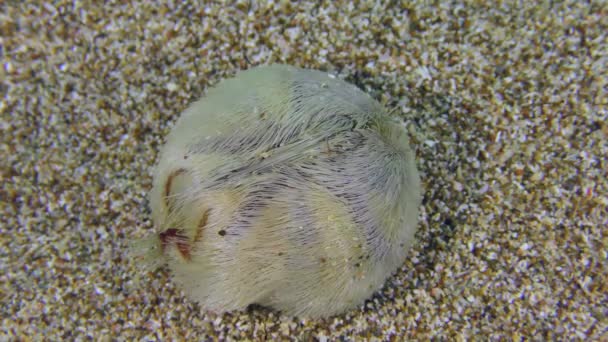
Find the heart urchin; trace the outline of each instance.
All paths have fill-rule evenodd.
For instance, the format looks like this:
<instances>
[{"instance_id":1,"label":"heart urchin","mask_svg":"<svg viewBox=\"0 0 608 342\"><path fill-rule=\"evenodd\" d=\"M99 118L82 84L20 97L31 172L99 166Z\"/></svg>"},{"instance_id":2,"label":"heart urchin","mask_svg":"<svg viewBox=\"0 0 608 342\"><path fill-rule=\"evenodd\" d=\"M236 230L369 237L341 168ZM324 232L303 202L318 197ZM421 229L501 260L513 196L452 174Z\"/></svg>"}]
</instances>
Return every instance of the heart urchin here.
<instances>
[{"instance_id":1,"label":"heart urchin","mask_svg":"<svg viewBox=\"0 0 608 342\"><path fill-rule=\"evenodd\" d=\"M186 110L175 124L161 153L150 198L153 218L157 233L148 240L148 258L168 265L175 280L187 294L205 309L220 312L242 309L253 303L281 310L285 314L312 317L326 317L359 305L383 285L384 281L404 263L406 254L414 239L420 195L420 185L413 154L402 126L391 119L379 103L352 85L321 72L280 65L246 70L210 89L205 97Z\"/></svg>"}]
</instances>

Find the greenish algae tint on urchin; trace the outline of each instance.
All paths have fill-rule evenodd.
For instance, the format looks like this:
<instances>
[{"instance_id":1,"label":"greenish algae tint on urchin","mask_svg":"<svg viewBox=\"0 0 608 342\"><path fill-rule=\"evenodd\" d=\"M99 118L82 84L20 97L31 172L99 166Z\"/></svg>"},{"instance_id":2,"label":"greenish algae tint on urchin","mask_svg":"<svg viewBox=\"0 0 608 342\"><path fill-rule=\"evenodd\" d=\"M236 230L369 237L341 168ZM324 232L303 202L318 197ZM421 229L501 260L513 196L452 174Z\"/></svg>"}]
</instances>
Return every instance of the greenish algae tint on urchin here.
<instances>
[{"instance_id":1,"label":"greenish algae tint on urchin","mask_svg":"<svg viewBox=\"0 0 608 342\"><path fill-rule=\"evenodd\" d=\"M204 309L218 313L244 309L253 304L269 307L291 316L321 318L343 313L364 303L402 265L414 240L421 197L420 180L404 127L390 117L379 103L354 86L323 72L282 65L271 65L240 71L235 77L222 81L183 113L170 132L155 171L150 201L156 233L139 244L145 261L154 265L167 265L180 288Z\"/></svg>"}]
</instances>

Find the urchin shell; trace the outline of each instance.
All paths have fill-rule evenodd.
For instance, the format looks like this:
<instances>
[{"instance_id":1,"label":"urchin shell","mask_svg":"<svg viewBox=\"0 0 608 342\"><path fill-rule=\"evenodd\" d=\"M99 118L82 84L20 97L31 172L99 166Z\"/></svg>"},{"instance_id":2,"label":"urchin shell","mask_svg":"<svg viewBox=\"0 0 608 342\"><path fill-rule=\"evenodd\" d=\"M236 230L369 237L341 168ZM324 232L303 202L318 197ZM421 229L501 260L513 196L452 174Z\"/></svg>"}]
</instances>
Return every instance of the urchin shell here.
<instances>
[{"instance_id":1,"label":"urchin shell","mask_svg":"<svg viewBox=\"0 0 608 342\"><path fill-rule=\"evenodd\" d=\"M219 312L244 309L252 303L280 310L284 314L316 318L338 314L363 303L403 264L414 237L420 200L420 185L414 158L403 127L388 116L380 104L354 86L322 72L281 65L272 65L240 72L234 77L221 82L185 111L172 129L162 150L150 198L153 220L158 233L152 237L155 258L169 266L174 279L192 299L199 302L204 309Z\"/></svg>"}]
</instances>

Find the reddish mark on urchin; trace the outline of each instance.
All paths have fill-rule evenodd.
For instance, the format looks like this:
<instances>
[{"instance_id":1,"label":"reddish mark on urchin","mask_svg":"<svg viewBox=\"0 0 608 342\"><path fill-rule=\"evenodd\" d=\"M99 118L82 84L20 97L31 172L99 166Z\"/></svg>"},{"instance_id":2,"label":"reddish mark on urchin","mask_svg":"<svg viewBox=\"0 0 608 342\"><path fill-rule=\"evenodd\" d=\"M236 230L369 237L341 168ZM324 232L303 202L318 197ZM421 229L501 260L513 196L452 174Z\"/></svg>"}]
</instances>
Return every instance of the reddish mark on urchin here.
<instances>
[{"instance_id":1,"label":"reddish mark on urchin","mask_svg":"<svg viewBox=\"0 0 608 342\"><path fill-rule=\"evenodd\" d=\"M186 172L186 169L182 168L181 168L172 172L167 179L167 181L165 184L165 197L168 198L171 192L172 184L173 181L175 177ZM169 206L168 204L167 202L167 206Z\"/></svg>"},{"instance_id":2,"label":"reddish mark on urchin","mask_svg":"<svg viewBox=\"0 0 608 342\"><path fill-rule=\"evenodd\" d=\"M201 241L203 233L203 231L207 225L209 218L210 213L211 209L207 209L203 214L199 222L196 233L194 239L195 243Z\"/></svg>"},{"instance_id":3,"label":"reddish mark on urchin","mask_svg":"<svg viewBox=\"0 0 608 342\"><path fill-rule=\"evenodd\" d=\"M165 249L172 244L175 244L178 250L182 256L185 260L190 261L191 259L191 247L187 237L184 235L182 230L172 228L158 234L161 242L161 247L164 254Z\"/></svg>"}]
</instances>

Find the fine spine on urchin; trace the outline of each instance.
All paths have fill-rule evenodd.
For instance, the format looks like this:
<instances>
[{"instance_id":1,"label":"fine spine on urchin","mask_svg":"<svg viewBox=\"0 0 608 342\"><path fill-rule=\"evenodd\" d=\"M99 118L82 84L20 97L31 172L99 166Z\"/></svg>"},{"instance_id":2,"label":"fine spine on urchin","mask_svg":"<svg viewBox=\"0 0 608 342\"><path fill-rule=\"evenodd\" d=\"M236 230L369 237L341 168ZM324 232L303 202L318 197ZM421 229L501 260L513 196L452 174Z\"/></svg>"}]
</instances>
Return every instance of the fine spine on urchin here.
<instances>
[{"instance_id":1,"label":"fine spine on urchin","mask_svg":"<svg viewBox=\"0 0 608 342\"><path fill-rule=\"evenodd\" d=\"M161 153L150 198L153 220L158 233L144 241L148 259L156 265L167 264L175 280L190 298L199 302L204 309L219 312L243 309L252 303L274 308L285 314L316 318L338 314L361 304L383 285L384 281L404 263L408 249L413 244L420 201L420 184L413 154L403 127L388 116L380 104L354 86L322 72L281 65L273 65L240 72L233 78L222 81L183 113L173 128Z\"/></svg>"}]
</instances>

